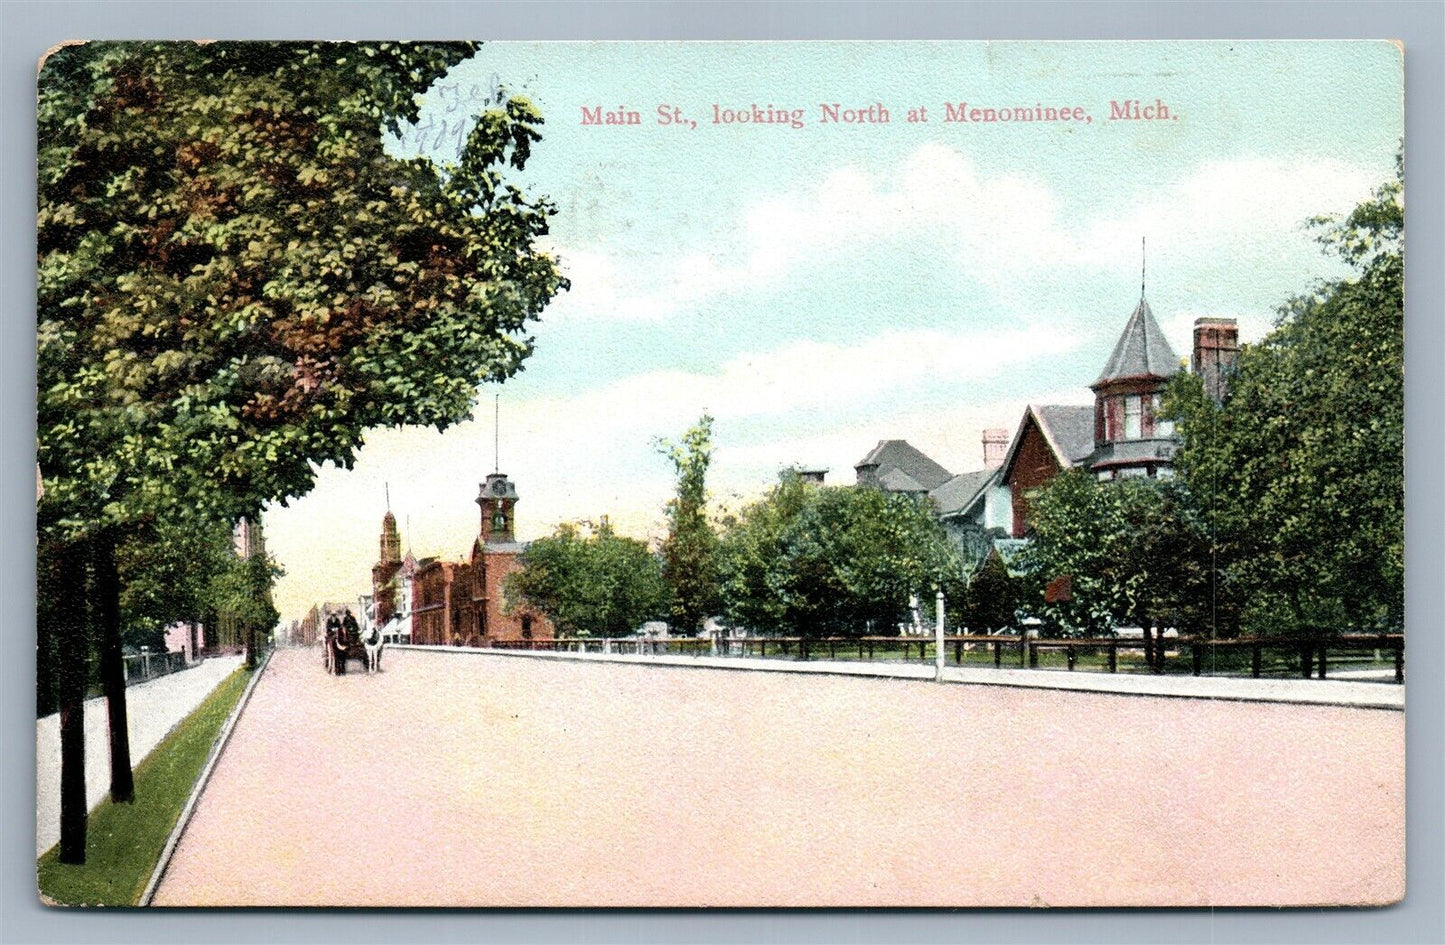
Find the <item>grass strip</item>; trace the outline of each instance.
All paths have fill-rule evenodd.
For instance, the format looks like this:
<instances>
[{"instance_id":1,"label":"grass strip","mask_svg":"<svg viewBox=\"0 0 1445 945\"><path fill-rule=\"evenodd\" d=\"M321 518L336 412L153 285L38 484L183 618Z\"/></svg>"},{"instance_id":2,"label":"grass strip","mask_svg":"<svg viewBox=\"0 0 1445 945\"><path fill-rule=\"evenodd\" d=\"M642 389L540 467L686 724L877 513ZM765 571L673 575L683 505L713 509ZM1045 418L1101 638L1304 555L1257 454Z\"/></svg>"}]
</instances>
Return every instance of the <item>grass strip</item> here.
<instances>
[{"instance_id":1,"label":"grass strip","mask_svg":"<svg viewBox=\"0 0 1445 945\"><path fill-rule=\"evenodd\" d=\"M242 667L229 676L134 769L136 802L128 804L102 803L89 815L84 865L60 864L58 844L39 857L37 865L39 891L44 898L58 905L133 906L138 903L158 859L204 767L216 738L244 691L251 674Z\"/></svg>"}]
</instances>

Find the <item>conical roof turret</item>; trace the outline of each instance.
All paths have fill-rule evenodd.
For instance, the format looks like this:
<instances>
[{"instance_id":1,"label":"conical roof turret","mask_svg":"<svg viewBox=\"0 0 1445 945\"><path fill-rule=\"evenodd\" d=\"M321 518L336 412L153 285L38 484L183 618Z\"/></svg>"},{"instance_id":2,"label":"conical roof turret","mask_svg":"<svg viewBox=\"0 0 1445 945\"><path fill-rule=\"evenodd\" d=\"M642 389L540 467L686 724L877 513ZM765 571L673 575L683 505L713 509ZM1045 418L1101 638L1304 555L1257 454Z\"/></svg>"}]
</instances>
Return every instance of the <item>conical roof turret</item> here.
<instances>
[{"instance_id":1,"label":"conical roof turret","mask_svg":"<svg viewBox=\"0 0 1445 945\"><path fill-rule=\"evenodd\" d=\"M1092 386L1096 387L1114 380L1136 377L1149 377L1168 378L1180 370L1179 360L1161 330L1143 294L1131 315L1102 372Z\"/></svg>"}]
</instances>

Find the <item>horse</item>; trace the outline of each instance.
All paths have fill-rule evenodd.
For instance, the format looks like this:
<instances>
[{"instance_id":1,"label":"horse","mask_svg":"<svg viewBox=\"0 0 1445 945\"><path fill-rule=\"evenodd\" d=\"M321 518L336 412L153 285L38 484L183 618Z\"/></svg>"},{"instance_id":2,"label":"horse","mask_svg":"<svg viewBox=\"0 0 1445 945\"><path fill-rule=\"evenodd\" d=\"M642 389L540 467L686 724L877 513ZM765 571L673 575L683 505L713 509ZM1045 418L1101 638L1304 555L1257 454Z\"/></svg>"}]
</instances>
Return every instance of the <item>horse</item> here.
<instances>
[{"instance_id":1,"label":"horse","mask_svg":"<svg viewBox=\"0 0 1445 945\"><path fill-rule=\"evenodd\" d=\"M375 622L370 622L368 629L362 633L362 641L366 654L367 673L379 672L379 664L384 644L384 640L382 632Z\"/></svg>"}]
</instances>

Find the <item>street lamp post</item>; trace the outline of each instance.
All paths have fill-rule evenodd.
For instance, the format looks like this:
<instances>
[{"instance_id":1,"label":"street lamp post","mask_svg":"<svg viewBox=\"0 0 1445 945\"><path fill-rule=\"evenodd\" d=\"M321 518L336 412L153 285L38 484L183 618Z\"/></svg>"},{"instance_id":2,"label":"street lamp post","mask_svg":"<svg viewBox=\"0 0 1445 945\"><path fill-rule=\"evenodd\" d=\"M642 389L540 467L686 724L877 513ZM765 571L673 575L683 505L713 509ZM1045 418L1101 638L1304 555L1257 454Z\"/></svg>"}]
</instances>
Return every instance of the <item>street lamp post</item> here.
<instances>
[{"instance_id":1,"label":"street lamp post","mask_svg":"<svg viewBox=\"0 0 1445 945\"><path fill-rule=\"evenodd\" d=\"M944 639L946 618L945 613L945 601L943 592L940 586L936 594L936 617L935 640L936 645L935 660L935 680L942 683L945 661L945 643Z\"/></svg>"}]
</instances>

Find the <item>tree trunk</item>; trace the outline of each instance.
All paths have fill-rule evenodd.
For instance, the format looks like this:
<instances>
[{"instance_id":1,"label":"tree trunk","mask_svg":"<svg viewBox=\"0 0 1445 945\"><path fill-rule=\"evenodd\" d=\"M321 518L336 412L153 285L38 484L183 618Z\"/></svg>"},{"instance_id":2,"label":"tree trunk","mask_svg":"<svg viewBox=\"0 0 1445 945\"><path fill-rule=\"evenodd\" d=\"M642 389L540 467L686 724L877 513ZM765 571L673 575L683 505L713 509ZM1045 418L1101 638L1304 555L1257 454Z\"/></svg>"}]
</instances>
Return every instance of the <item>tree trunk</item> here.
<instances>
[{"instance_id":1,"label":"tree trunk","mask_svg":"<svg viewBox=\"0 0 1445 945\"><path fill-rule=\"evenodd\" d=\"M1135 618L1141 628L1141 633L1144 644L1146 666L1153 672L1158 672L1156 661L1156 648L1147 619Z\"/></svg>"},{"instance_id":2,"label":"tree trunk","mask_svg":"<svg viewBox=\"0 0 1445 945\"><path fill-rule=\"evenodd\" d=\"M58 592L48 601L40 601L51 610L57 642L61 753L60 816L60 863L83 864L85 860L87 813L85 774L85 732L84 705L88 674L88 639L85 601L86 588L83 546L72 544L58 547Z\"/></svg>"},{"instance_id":3,"label":"tree trunk","mask_svg":"<svg viewBox=\"0 0 1445 945\"><path fill-rule=\"evenodd\" d=\"M92 550L95 573L95 601L100 633L100 669L108 713L111 783L110 794L112 803L130 803L134 801L134 784L129 745L126 688L120 624L120 585L115 556L115 542L113 536L103 535L93 541Z\"/></svg>"},{"instance_id":4,"label":"tree trunk","mask_svg":"<svg viewBox=\"0 0 1445 945\"><path fill-rule=\"evenodd\" d=\"M256 643L256 630L253 622L247 620L244 633L246 655L245 660L245 665L248 670L254 670L257 666Z\"/></svg>"}]
</instances>

